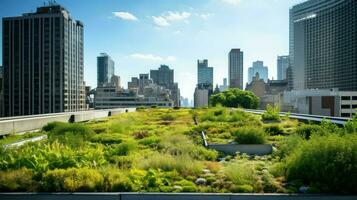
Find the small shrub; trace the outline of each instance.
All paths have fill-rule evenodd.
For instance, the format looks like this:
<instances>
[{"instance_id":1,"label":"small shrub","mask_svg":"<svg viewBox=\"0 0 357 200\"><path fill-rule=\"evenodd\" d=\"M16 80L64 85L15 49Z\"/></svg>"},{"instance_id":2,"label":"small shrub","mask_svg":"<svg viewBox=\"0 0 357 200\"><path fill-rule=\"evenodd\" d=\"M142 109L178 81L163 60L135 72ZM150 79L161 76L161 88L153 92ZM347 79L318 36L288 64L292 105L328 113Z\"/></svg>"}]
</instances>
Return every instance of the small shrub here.
<instances>
[{"instance_id":1,"label":"small shrub","mask_svg":"<svg viewBox=\"0 0 357 200\"><path fill-rule=\"evenodd\" d=\"M92 142L106 144L118 144L122 142L123 140L119 135L113 134L96 134L98 135L94 135L90 140Z\"/></svg>"},{"instance_id":2,"label":"small shrub","mask_svg":"<svg viewBox=\"0 0 357 200\"><path fill-rule=\"evenodd\" d=\"M286 166L287 171L286 176L289 181L300 180L305 184L315 186L323 192L327 192L331 193L335 192L340 193L356 193L357 179L357 135L350 135L340 136L332 134L327 136L320 136L316 135L312 136L310 140L304 143L294 150L291 155L287 157Z\"/></svg>"},{"instance_id":3,"label":"small shrub","mask_svg":"<svg viewBox=\"0 0 357 200\"><path fill-rule=\"evenodd\" d=\"M56 123L56 124L53 128L51 124L49 129L47 126L46 130L50 130L48 133L48 140L52 142L56 140L60 142L65 144L69 144L74 147L77 147L82 146L83 142L89 140L95 135L94 131L84 124L76 123Z\"/></svg>"},{"instance_id":4,"label":"small shrub","mask_svg":"<svg viewBox=\"0 0 357 200\"><path fill-rule=\"evenodd\" d=\"M203 166L200 162L192 160L190 157L186 156L172 156L168 154L154 154L140 163L140 167L144 169L160 169L164 171L175 171L175 170L180 173L186 175L196 175L202 172Z\"/></svg>"},{"instance_id":5,"label":"small shrub","mask_svg":"<svg viewBox=\"0 0 357 200\"><path fill-rule=\"evenodd\" d=\"M128 175L128 174L122 171L112 168L113 169L106 169L102 172L104 179L104 183L106 191L113 192L129 192L133 191L133 184Z\"/></svg>"},{"instance_id":6,"label":"small shrub","mask_svg":"<svg viewBox=\"0 0 357 200\"><path fill-rule=\"evenodd\" d=\"M140 140L139 139L139 144L140 144L151 147L152 148L158 147L161 140L162 139L157 136L151 136L149 137L144 138Z\"/></svg>"},{"instance_id":7,"label":"small shrub","mask_svg":"<svg viewBox=\"0 0 357 200\"><path fill-rule=\"evenodd\" d=\"M233 193L252 193L254 189L251 185L247 185L247 184L245 185L241 185L235 186L237 185L233 185L228 189Z\"/></svg>"},{"instance_id":8,"label":"small shrub","mask_svg":"<svg viewBox=\"0 0 357 200\"><path fill-rule=\"evenodd\" d=\"M281 118L280 117L279 112L280 114L280 109L279 105L275 104L276 105L271 106L273 105L267 105L266 112L265 111L262 115L262 119L268 121L280 121Z\"/></svg>"},{"instance_id":9,"label":"small shrub","mask_svg":"<svg viewBox=\"0 0 357 200\"><path fill-rule=\"evenodd\" d=\"M227 178L235 184L238 185L247 185L245 184L251 185L255 182L257 178L255 174L255 169L254 165L246 160L239 160L241 161L236 161L232 163L229 163L224 169L224 173Z\"/></svg>"},{"instance_id":10,"label":"small shrub","mask_svg":"<svg viewBox=\"0 0 357 200\"><path fill-rule=\"evenodd\" d=\"M133 133L133 137L136 139L141 139L145 138L149 136L149 132L147 131L137 131Z\"/></svg>"},{"instance_id":11,"label":"small shrub","mask_svg":"<svg viewBox=\"0 0 357 200\"><path fill-rule=\"evenodd\" d=\"M44 191L59 192L90 192L99 191L103 186L103 178L101 174L97 170L85 168L71 168L67 169L57 169L44 173L43 184L42 186Z\"/></svg>"},{"instance_id":12,"label":"small shrub","mask_svg":"<svg viewBox=\"0 0 357 200\"><path fill-rule=\"evenodd\" d=\"M162 115L161 115L160 119L164 121L171 121L175 120L175 117L172 115L167 113Z\"/></svg>"},{"instance_id":13,"label":"small shrub","mask_svg":"<svg viewBox=\"0 0 357 200\"><path fill-rule=\"evenodd\" d=\"M267 124L269 125L265 125L264 128L265 132L268 134L272 136L279 135L284 135L284 129L278 124Z\"/></svg>"},{"instance_id":14,"label":"small shrub","mask_svg":"<svg viewBox=\"0 0 357 200\"><path fill-rule=\"evenodd\" d=\"M35 191L36 187L36 183L33 179L33 175L34 177L33 171L26 168L19 168L21 169L17 169L8 171L1 171L0 174L0 192L26 192Z\"/></svg>"},{"instance_id":15,"label":"small shrub","mask_svg":"<svg viewBox=\"0 0 357 200\"><path fill-rule=\"evenodd\" d=\"M263 129L254 127L241 127L243 128L239 128L234 134L235 138L236 137L235 141L240 144L264 144L266 141L266 137L264 132Z\"/></svg>"},{"instance_id":16,"label":"small shrub","mask_svg":"<svg viewBox=\"0 0 357 200\"><path fill-rule=\"evenodd\" d=\"M43 127L42 126L42 130L47 132L51 131L57 127L62 126L67 123L61 122L51 122L47 124Z\"/></svg>"},{"instance_id":17,"label":"small shrub","mask_svg":"<svg viewBox=\"0 0 357 200\"><path fill-rule=\"evenodd\" d=\"M324 135L325 131L322 127L318 125L308 124L303 124L296 129L296 133L302 137L306 139L309 139L311 135L316 134L320 135Z\"/></svg>"},{"instance_id":18,"label":"small shrub","mask_svg":"<svg viewBox=\"0 0 357 200\"><path fill-rule=\"evenodd\" d=\"M284 158L289 155L293 151L300 145L304 142L304 140L301 136L293 134L285 137L279 142L278 143L278 150L273 153L273 155L277 156L280 158Z\"/></svg>"},{"instance_id":19,"label":"small shrub","mask_svg":"<svg viewBox=\"0 0 357 200\"><path fill-rule=\"evenodd\" d=\"M112 155L116 155L123 156L129 155L129 153L133 151L137 148L137 144L133 141L127 141L125 142L124 142L115 146L112 152Z\"/></svg>"}]
</instances>

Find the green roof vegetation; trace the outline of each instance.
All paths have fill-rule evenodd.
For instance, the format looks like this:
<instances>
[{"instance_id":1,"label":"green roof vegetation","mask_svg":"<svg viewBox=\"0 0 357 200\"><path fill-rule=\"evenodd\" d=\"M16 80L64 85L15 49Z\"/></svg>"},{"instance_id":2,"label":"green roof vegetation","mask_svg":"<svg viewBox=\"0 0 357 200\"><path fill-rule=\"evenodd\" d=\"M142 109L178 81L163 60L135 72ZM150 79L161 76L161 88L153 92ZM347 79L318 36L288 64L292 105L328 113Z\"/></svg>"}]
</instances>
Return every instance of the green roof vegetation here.
<instances>
[{"instance_id":1,"label":"green roof vegetation","mask_svg":"<svg viewBox=\"0 0 357 200\"><path fill-rule=\"evenodd\" d=\"M247 113L240 109L217 107L197 109L175 109L141 108L136 112L123 114L99 120L73 124L54 122L43 127L42 133L47 134L48 139L34 143L29 143L17 148L0 148L0 192L23 191L48 192L207 192L228 193L226 192L289 193L298 192L301 186L309 187L307 192L356 193L357 177L357 136L355 132L357 125L357 119L352 120L344 127L339 127L327 121L318 124L302 123L284 116L277 121L265 121L261 116ZM204 147L200 132L206 132L209 143L228 144L271 144L274 148L273 154L264 156L250 156L242 154L231 156ZM272 108L269 112L273 115L275 111ZM194 117L199 124L195 126Z\"/></svg>"}]
</instances>

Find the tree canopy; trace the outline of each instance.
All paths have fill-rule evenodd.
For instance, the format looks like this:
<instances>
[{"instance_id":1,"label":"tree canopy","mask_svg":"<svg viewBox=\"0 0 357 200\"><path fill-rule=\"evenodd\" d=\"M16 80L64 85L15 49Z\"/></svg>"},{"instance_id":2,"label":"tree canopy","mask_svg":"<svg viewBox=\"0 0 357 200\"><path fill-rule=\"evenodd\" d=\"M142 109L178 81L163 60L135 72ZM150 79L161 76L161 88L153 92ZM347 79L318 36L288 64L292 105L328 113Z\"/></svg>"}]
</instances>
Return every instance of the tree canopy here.
<instances>
[{"instance_id":1,"label":"tree canopy","mask_svg":"<svg viewBox=\"0 0 357 200\"><path fill-rule=\"evenodd\" d=\"M244 91L239 89L233 88L232 88L217 94L212 95L210 98L210 103L212 106L221 105L225 107L240 107L248 109L254 109L258 108L259 102L259 98L256 96L250 91Z\"/></svg>"}]
</instances>

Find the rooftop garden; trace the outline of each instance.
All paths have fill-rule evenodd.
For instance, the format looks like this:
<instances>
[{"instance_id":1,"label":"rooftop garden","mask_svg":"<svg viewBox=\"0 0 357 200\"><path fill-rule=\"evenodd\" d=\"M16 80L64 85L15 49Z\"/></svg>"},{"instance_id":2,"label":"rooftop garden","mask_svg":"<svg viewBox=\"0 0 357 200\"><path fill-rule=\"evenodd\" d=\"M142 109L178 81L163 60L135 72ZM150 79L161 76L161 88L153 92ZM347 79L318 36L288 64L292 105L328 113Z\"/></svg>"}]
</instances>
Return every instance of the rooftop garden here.
<instances>
[{"instance_id":1,"label":"rooftop garden","mask_svg":"<svg viewBox=\"0 0 357 200\"><path fill-rule=\"evenodd\" d=\"M265 193L293 193L300 192L323 193L357 193L357 117L347 123L345 127L338 127L327 121L320 124L303 123L283 117L278 120L264 120L264 117L247 113L239 109L218 107L198 109L140 109L136 112L123 114L100 120L72 124L54 122L43 127L42 133L47 134L49 139L15 148L0 148L0 191L12 192L18 191L55 192L210 192L225 193L229 192L238 193L248 192ZM228 155L204 147L200 132L205 131L210 143L229 144L271 144L274 148L273 154L264 156L249 156L244 154ZM198 122L196 126L194 119Z\"/></svg>"}]
</instances>

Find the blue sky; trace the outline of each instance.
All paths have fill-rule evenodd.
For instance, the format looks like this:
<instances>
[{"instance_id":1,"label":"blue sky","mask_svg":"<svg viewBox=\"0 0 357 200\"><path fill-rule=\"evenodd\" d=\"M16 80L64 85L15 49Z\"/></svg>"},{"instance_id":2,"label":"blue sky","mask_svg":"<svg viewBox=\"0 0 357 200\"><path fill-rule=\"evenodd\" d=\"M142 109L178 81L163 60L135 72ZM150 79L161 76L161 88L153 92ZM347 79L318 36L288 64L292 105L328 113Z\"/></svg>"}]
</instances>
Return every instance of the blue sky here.
<instances>
[{"instance_id":1,"label":"blue sky","mask_svg":"<svg viewBox=\"0 0 357 200\"><path fill-rule=\"evenodd\" d=\"M115 62L115 71L122 79L121 83L127 88L127 82L132 76L136 76L140 73L149 73L150 69L158 68L160 64L166 64L175 70L175 81L179 83L182 96L192 99L196 81L197 71L196 67L197 59L208 59L210 66L214 67L214 82L221 84L223 78L228 76L228 53L231 48L241 48L244 52L244 82L247 82L247 70L251 65L253 61L262 60L269 69L269 77L276 77L276 56L288 54L289 20L289 8L303 0L89 0L57 0L57 2L67 8L75 19L81 20L85 26L85 81L92 87L96 85L96 58L101 52L105 52L112 56ZM44 0L0 0L0 17L15 16L27 12L35 11L36 7L43 5Z\"/></svg>"}]
</instances>

